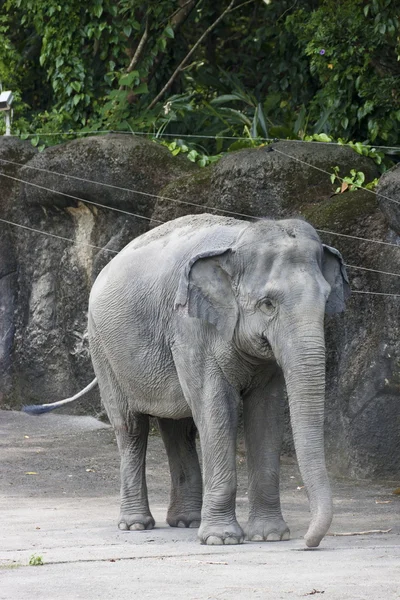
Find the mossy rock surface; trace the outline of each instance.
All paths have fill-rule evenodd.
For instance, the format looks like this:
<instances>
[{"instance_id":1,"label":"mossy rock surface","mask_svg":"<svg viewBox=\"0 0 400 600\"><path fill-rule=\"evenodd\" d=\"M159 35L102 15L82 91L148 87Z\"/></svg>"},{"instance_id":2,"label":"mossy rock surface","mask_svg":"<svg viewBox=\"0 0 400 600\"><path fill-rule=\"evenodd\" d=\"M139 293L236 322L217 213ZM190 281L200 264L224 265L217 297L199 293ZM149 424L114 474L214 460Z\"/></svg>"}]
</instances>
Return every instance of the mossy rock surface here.
<instances>
[{"instance_id":1,"label":"mossy rock surface","mask_svg":"<svg viewBox=\"0 0 400 600\"><path fill-rule=\"evenodd\" d=\"M367 182L379 176L375 163L344 146L280 142L267 149L249 149L225 155L219 162L202 169L183 156L173 157L166 148L138 137L114 134L69 142L38 153L28 142L0 137L0 156L21 163L28 161L30 168L2 167L7 173L67 194L72 198L25 185L3 182L0 192L0 216L67 240L44 236L24 229L0 226L0 294L3 319L0 323L0 398L1 406L17 408L31 402L46 403L73 394L86 385L93 375L86 333L87 303L92 281L101 269L128 241L160 223L188 213L215 212L243 219L255 217L285 218L301 216L320 229L354 237L320 234L323 242L340 250L347 265L353 292L344 314L326 318L327 381L326 388L326 446L329 465L338 473L355 476L400 476L400 430L398 426L400 337L400 302L388 296L355 293L370 292L400 294L400 279L368 270L355 270L354 266L394 273L399 272L400 227L395 202L379 207L373 194L362 191L334 195L337 184L329 180L335 166L343 177L353 169L364 172ZM399 167L383 177L380 191L400 201ZM97 412L101 410L97 391L75 408L78 412ZM285 428L286 450L292 447L290 427ZM388 241L394 246L377 245L360 239ZM105 206L95 206L79 201L79 197ZM36 167L66 175L36 171ZM108 183L115 187L101 186L94 182ZM70 174L93 183L70 178Z\"/></svg>"},{"instance_id":2,"label":"mossy rock surface","mask_svg":"<svg viewBox=\"0 0 400 600\"><path fill-rule=\"evenodd\" d=\"M21 178L21 167L37 154L37 149L33 147L31 143L27 141L23 141L18 138L5 136L0 136L0 159L5 159L0 161L0 172L11 177L17 178ZM19 183L12 179L5 177L0 177L0 209L3 217L10 203L12 193L15 188L19 188Z\"/></svg>"},{"instance_id":3,"label":"mossy rock surface","mask_svg":"<svg viewBox=\"0 0 400 600\"><path fill-rule=\"evenodd\" d=\"M269 147L237 151L224 155L219 162L185 175L167 185L162 191L163 195L174 201L158 203L154 215L162 220L169 214L173 218L189 212L197 213L201 208L189 204L194 203L211 212L216 211L244 219L254 217L289 218L295 216L304 216L319 226L323 222L333 223L337 221L341 225L349 218L351 222L373 211L373 195L363 191L345 194L334 196L338 183L331 184L330 175L337 165L342 176L349 175L352 168L364 172L367 182L380 175L373 160L360 156L348 147L320 144L297 144L289 142L280 142Z\"/></svg>"},{"instance_id":4,"label":"mossy rock surface","mask_svg":"<svg viewBox=\"0 0 400 600\"><path fill-rule=\"evenodd\" d=\"M381 178L376 191L378 195L377 197L380 208L388 220L392 229L398 234L400 234L400 164L397 164L396 166L385 173Z\"/></svg>"},{"instance_id":5,"label":"mossy rock surface","mask_svg":"<svg viewBox=\"0 0 400 600\"><path fill-rule=\"evenodd\" d=\"M338 228L337 231L346 231L361 218L374 214L377 210L378 206L377 200L375 195L363 190L358 190L353 192L346 192L342 194L338 194L317 204L301 207L300 212L305 218L317 228L326 228L333 229Z\"/></svg>"}]
</instances>

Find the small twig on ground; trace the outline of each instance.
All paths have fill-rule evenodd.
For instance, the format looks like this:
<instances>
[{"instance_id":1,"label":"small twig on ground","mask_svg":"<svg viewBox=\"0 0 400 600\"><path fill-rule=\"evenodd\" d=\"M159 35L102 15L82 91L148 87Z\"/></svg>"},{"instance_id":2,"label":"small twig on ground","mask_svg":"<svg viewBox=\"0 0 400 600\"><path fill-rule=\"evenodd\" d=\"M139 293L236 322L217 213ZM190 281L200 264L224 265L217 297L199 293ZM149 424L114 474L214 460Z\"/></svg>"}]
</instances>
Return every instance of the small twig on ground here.
<instances>
[{"instance_id":1,"label":"small twig on ground","mask_svg":"<svg viewBox=\"0 0 400 600\"><path fill-rule=\"evenodd\" d=\"M388 533L393 529L389 528L391 529L383 530L372 530L357 532L347 532L339 533L333 532L326 534L329 536L353 536L360 535L381 534Z\"/></svg>"},{"instance_id":2,"label":"small twig on ground","mask_svg":"<svg viewBox=\"0 0 400 600\"><path fill-rule=\"evenodd\" d=\"M197 564L201 564L220 565L227 565L230 563L223 561L211 561L193 560L185 560L182 562L196 562Z\"/></svg>"}]
</instances>

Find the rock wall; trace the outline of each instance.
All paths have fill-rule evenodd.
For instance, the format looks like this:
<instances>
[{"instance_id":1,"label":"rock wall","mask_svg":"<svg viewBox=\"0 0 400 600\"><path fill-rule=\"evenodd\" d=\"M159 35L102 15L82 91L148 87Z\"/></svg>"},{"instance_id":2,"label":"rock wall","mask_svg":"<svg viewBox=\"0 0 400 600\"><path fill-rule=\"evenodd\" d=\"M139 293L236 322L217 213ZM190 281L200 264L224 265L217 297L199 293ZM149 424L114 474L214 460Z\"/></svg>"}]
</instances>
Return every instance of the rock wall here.
<instances>
[{"instance_id":1,"label":"rock wall","mask_svg":"<svg viewBox=\"0 0 400 600\"><path fill-rule=\"evenodd\" d=\"M344 175L353 167L364 172L368 181L378 175L374 163L346 147L280 142L274 145L275 151L264 149L245 150L224 156L219 162L203 170L150 141L122 135L111 135L74 141L36 153L28 143L0 137L0 158L23 165L0 162L0 172L49 189L45 190L0 176L0 217L59 237L49 237L0 222L0 380L1 406L17 408L26 403L52 401L73 393L88 383L92 375L86 335L87 300L91 284L101 268L131 239L159 223L184 214L218 210L241 215L274 217L303 216L319 229L323 241L340 249L347 264L389 272L400 272L399 206L365 191L333 195L336 185L332 185L328 175L303 163L331 172L336 165ZM353 293L346 313L326 318L327 359L326 440L328 463L337 473L354 476L394 477L400 473L400 352L399 329L400 298ZM348 268L353 291L400 293L400 278ZM393 169L381 179L379 192L400 202L400 169ZM100 402L95 391L76 410L100 412ZM323 231L390 242L393 246L338 236ZM285 446L288 452L292 448L290 430L287 426ZM100 181L116 187L99 186ZM71 238L75 244L59 238Z\"/></svg>"}]
</instances>

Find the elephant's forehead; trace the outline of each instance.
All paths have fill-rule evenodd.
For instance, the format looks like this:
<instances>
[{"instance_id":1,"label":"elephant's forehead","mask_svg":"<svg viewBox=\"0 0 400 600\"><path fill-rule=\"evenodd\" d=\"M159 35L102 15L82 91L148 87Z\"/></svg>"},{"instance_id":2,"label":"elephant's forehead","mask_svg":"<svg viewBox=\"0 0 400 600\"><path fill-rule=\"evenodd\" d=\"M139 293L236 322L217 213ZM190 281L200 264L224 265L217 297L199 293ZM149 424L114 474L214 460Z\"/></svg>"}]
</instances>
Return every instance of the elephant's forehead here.
<instances>
[{"instance_id":1,"label":"elephant's forehead","mask_svg":"<svg viewBox=\"0 0 400 600\"><path fill-rule=\"evenodd\" d=\"M279 220L261 219L252 225L251 229L247 233L259 238L269 237L287 238L285 237L298 238L307 237L320 242L317 231L310 224L303 220L293 218L295 219L287 219Z\"/></svg>"},{"instance_id":2,"label":"elephant's forehead","mask_svg":"<svg viewBox=\"0 0 400 600\"><path fill-rule=\"evenodd\" d=\"M241 283L250 295L259 295L266 284L284 292L288 286L292 287L298 284L304 286L305 277L310 287L321 273L321 245L319 241L305 237L299 237L293 238L287 237L265 240L245 245L240 249L242 267L240 277Z\"/></svg>"},{"instance_id":3,"label":"elephant's forehead","mask_svg":"<svg viewBox=\"0 0 400 600\"><path fill-rule=\"evenodd\" d=\"M321 257L322 248L318 240L303 236L294 238L290 237L275 236L262 240L254 240L251 242L244 243L238 249L244 260L248 259L254 268L271 268L273 264L278 262L288 266L291 264L296 265L303 263L309 264L318 262Z\"/></svg>"}]
</instances>

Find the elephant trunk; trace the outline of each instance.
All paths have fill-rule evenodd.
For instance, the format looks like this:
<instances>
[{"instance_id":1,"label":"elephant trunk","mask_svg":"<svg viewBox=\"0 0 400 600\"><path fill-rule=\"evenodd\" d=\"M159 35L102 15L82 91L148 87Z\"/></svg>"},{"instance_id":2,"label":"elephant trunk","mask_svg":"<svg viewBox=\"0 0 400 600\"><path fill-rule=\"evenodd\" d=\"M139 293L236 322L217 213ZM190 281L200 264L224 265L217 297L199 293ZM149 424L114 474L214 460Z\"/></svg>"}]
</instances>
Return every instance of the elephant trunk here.
<instances>
[{"instance_id":1,"label":"elephant trunk","mask_svg":"<svg viewBox=\"0 0 400 600\"><path fill-rule=\"evenodd\" d=\"M325 364L325 343L322 323L315 324L302 331L298 329L295 334L291 333L289 350L287 346L281 362L288 392L291 421L297 458L300 470L310 503L311 521L305 540L308 547L317 547L328 530L333 517L331 492L325 464L324 441Z\"/></svg>"}]
</instances>

